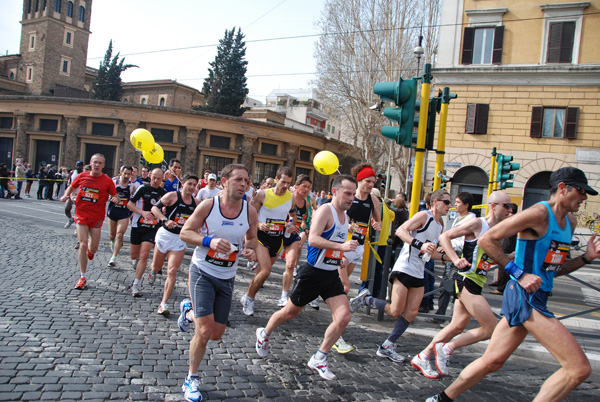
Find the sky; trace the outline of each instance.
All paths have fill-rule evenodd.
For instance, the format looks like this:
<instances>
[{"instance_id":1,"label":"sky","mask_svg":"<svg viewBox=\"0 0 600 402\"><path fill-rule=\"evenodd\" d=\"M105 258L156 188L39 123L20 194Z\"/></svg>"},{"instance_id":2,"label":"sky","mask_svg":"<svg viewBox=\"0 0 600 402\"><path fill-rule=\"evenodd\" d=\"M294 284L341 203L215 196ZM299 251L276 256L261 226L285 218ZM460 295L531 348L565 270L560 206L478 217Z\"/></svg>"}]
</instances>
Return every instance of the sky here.
<instances>
[{"instance_id":1,"label":"sky","mask_svg":"<svg viewBox=\"0 0 600 402\"><path fill-rule=\"evenodd\" d=\"M318 31L316 23L320 16L325 0L225 0L217 1L195 0L95 0L92 4L91 34L89 41L87 66L98 68L108 47L109 41L113 39L113 56L118 52L125 57L125 63L140 66L125 71L121 77L124 82L163 79L172 79L201 91L211 61L215 58L218 41L223 38L225 30L240 27L245 35L249 97L265 102L266 96L274 89L308 88L316 70L314 54ZM0 15L0 54L18 54L21 30L22 0L0 0L2 11ZM141 54L136 53L182 48L189 49ZM307 36L301 39L289 37Z\"/></svg>"}]
</instances>

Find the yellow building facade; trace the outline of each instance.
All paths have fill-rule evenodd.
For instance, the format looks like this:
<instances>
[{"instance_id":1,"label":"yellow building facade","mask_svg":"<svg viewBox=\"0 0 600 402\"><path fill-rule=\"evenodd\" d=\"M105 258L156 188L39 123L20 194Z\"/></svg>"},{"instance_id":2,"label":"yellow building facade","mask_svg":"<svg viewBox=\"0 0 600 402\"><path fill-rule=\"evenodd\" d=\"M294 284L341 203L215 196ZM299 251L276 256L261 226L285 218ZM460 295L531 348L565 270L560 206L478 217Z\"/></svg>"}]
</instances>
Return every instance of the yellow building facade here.
<instances>
[{"instance_id":1,"label":"yellow building facade","mask_svg":"<svg viewBox=\"0 0 600 402\"><path fill-rule=\"evenodd\" d=\"M452 177L451 196L462 190L472 192L478 202L486 203L492 149L496 147L497 152L515 157L513 162L520 163L521 168L515 172L514 187L505 190L522 209L549 197L549 179L551 172L565 166L573 166L585 171L591 186L600 189L600 53L596 50L600 37L600 0L582 2L496 0L443 0L437 64L433 72L436 89L447 86L459 96L450 103L447 128L446 155L446 173ZM583 217L600 213L600 197L590 197L578 214ZM428 172L434 172L433 153L429 154Z\"/></svg>"}]
</instances>

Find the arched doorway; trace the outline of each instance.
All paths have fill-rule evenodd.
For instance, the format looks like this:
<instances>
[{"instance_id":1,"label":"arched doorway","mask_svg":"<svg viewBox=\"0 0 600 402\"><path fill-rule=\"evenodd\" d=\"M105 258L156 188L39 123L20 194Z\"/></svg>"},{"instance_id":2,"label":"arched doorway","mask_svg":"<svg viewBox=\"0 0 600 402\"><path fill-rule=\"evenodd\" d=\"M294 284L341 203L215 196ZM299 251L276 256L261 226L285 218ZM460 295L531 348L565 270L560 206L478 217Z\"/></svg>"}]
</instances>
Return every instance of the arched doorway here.
<instances>
[{"instance_id":1,"label":"arched doorway","mask_svg":"<svg viewBox=\"0 0 600 402\"><path fill-rule=\"evenodd\" d=\"M459 192L468 192L472 194L474 199L474 205L483 204L484 194L487 195L488 183L488 174L482 168L475 166L466 166L460 169L452 176L452 185L450 191L451 199L454 200ZM477 216L481 216L481 209L473 210L473 211Z\"/></svg>"},{"instance_id":2,"label":"arched doorway","mask_svg":"<svg viewBox=\"0 0 600 402\"><path fill-rule=\"evenodd\" d=\"M532 175L527 182L524 191L523 204L522 208L524 210L538 202L550 199L550 177L552 173L551 171L543 171Z\"/></svg>"}]
</instances>

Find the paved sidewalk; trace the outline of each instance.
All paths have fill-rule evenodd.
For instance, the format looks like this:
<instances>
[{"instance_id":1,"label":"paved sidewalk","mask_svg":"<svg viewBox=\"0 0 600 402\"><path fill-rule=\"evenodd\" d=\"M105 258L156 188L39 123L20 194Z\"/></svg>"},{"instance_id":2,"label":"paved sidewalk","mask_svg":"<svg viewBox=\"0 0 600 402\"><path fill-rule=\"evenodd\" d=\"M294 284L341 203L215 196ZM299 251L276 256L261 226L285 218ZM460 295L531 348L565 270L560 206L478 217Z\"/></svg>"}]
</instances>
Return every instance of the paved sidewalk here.
<instances>
[{"instance_id":1,"label":"paved sidewalk","mask_svg":"<svg viewBox=\"0 0 600 402\"><path fill-rule=\"evenodd\" d=\"M159 277L154 287L144 283L142 297L133 299L128 289L134 274L125 248L115 270L105 267L111 253L104 239L98 254L88 267L88 291L73 290L78 274L74 231L47 227L34 220L2 218L0 225L2 237L0 297L3 302L0 306L0 400L98 400L157 400L182 401L181 384L187 372L190 333L179 333L176 313L167 319L156 314L162 291L163 280ZM399 341L398 352L409 356L406 363L396 364L375 355L377 345L385 339L393 324L392 320L377 322L374 315L356 314L343 337L358 348L348 355L330 354L329 361L339 380L326 382L305 365L320 343L331 316L323 302L319 311L307 308L294 320L285 324L271 337L272 349L268 358L260 359L254 350L255 328L264 325L275 310L280 291L283 264L278 262L264 288L258 293L254 317L246 317L241 311L239 300L254 273L243 266L239 269L229 326L221 342L211 342L201 368L201 388L205 401L321 401L348 401L361 400L384 401L420 401L446 387L463 367L481 354L485 346L477 345L460 351L453 359L449 377L442 380L427 380L410 366L409 359L429 342L431 335L440 328L419 319ZM537 352L530 358L517 355L511 358L504 367L458 400L464 401L531 401L542 382L559 367ZM568 397L568 401L598 401L600 376L596 372ZM180 270L170 306L173 310L187 294L186 287L188 256Z\"/></svg>"}]
</instances>

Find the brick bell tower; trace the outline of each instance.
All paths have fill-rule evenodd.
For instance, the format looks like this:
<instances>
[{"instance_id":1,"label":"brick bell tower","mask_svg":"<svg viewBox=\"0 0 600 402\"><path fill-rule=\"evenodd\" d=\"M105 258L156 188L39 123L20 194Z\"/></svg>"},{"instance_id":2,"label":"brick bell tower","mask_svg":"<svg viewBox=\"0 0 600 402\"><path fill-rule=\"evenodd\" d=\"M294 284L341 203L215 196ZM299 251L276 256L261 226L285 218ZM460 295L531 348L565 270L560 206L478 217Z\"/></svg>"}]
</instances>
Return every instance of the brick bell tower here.
<instances>
[{"instance_id":1,"label":"brick bell tower","mask_svg":"<svg viewBox=\"0 0 600 402\"><path fill-rule=\"evenodd\" d=\"M84 86L92 6L92 0L23 0L23 8L22 27L20 49L23 71L28 93L34 95L54 95L57 87L70 88L81 91L85 90Z\"/></svg>"}]
</instances>

